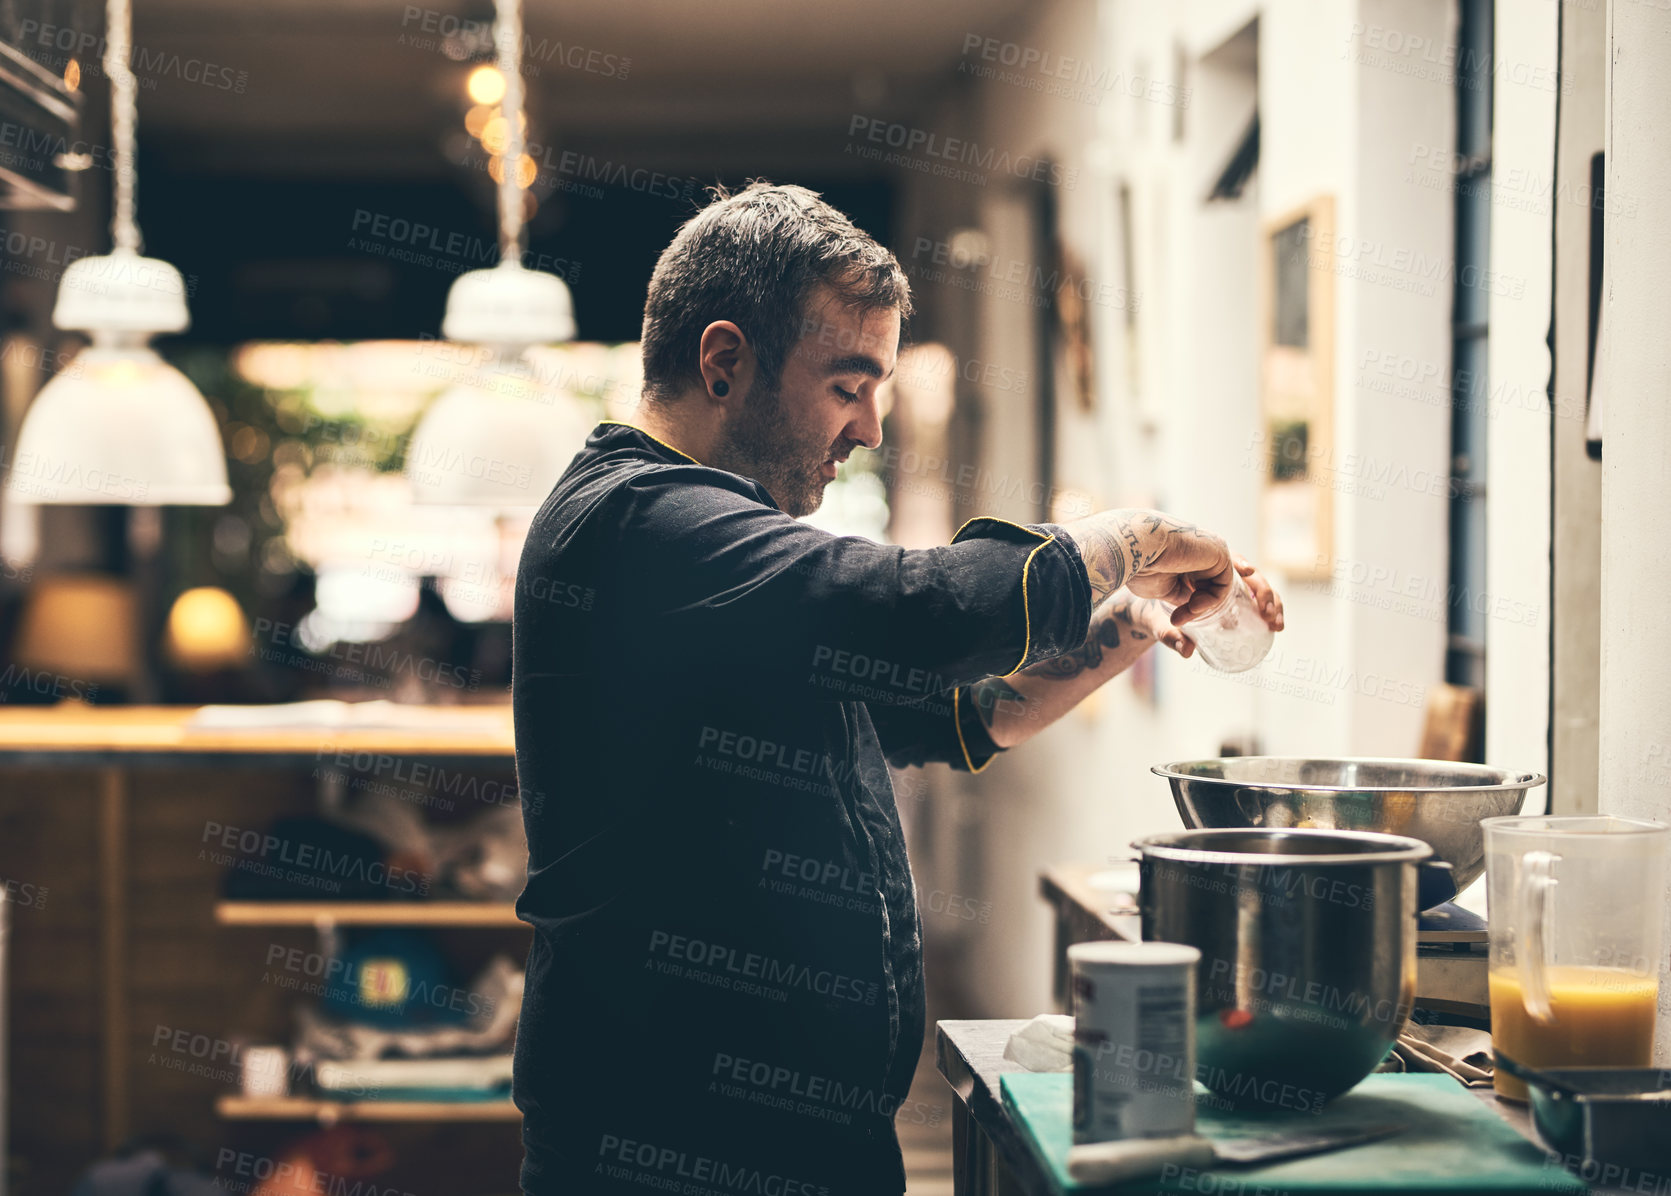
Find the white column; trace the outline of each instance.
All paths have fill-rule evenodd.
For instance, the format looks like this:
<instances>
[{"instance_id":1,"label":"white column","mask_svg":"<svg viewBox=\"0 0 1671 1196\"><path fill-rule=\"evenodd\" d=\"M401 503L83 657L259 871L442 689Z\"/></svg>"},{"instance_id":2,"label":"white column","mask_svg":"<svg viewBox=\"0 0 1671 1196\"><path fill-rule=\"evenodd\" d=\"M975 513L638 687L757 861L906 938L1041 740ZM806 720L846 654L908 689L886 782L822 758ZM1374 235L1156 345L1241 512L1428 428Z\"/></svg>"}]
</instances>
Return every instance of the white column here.
<instances>
[{"instance_id":1,"label":"white column","mask_svg":"<svg viewBox=\"0 0 1671 1196\"><path fill-rule=\"evenodd\" d=\"M1601 742L1600 808L1603 812L1671 820L1671 483L1671 224L1671 11L1660 5L1610 0L1605 248L1609 286L1604 299L1608 349L1603 460ZM1661 984L1658 1059L1671 1059L1671 986Z\"/></svg>"},{"instance_id":2,"label":"white column","mask_svg":"<svg viewBox=\"0 0 1671 1196\"><path fill-rule=\"evenodd\" d=\"M1556 5L1497 0L1495 7L1490 279L1481 282L1489 297L1488 385L1469 397L1489 404L1486 517L1487 565L1486 593L1458 596L1488 612L1485 719L1485 760L1504 769L1548 771L1550 648L1551 425L1546 393L1552 369L1547 338L1552 300L1555 151L1559 13ZM1536 811L1546 795L1534 791L1526 804Z\"/></svg>"}]
</instances>

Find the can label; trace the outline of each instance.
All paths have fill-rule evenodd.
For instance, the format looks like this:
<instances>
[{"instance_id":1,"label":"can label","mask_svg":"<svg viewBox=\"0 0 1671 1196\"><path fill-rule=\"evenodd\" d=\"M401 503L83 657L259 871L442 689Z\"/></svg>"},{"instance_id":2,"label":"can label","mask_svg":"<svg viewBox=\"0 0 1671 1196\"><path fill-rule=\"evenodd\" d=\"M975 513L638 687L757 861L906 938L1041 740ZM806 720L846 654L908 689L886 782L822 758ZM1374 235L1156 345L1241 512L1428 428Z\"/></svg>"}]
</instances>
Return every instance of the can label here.
<instances>
[{"instance_id":1,"label":"can label","mask_svg":"<svg viewBox=\"0 0 1671 1196\"><path fill-rule=\"evenodd\" d=\"M1190 1134L1194 1127L1194 969L1102 968L1076 973L1073 981L1076 1017L1073 1056L1073 1131L1075 1143Z\"/></svg>"}]
</instances>

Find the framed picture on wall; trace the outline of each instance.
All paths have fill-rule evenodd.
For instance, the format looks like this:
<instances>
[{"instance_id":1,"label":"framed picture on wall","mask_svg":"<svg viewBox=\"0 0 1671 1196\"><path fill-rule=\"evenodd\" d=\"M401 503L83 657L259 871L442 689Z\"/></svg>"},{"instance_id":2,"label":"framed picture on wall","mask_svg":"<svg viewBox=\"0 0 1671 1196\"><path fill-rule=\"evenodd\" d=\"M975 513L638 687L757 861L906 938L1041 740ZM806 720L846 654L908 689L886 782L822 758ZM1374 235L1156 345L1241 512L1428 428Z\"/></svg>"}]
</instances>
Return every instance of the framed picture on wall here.
<instances>
[{"instance_id":1,"label":"framed picture on wall","mask_svg":"<svg viewBox=\"0 0 1671 1196\"><path fill-rule=\"evenodd\" d=\"M1334 202L1325 195L1265 224L1263 234L1260 390L1261 435L1256 448L1264 455L1260 501L1260 560L1294 578L1326 578L1333 568L1333 397L1335 316L1334 271Z\"/></svg>"}]
</instances>

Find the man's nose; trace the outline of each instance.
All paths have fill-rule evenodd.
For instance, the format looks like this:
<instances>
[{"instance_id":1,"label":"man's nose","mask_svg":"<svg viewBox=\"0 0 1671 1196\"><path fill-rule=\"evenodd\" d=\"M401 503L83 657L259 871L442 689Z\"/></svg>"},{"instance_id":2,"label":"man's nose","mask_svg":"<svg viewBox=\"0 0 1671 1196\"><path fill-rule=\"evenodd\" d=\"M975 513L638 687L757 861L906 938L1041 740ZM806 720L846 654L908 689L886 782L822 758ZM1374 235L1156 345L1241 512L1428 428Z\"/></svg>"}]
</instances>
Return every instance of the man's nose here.
<instances>
[{"instance_id":1,"label":"man's nose","mask_svg":"<svg viewBox=\"0 0 1671 1196\"><path fill-rule=\"evenodd\" d=\"M851 440L870 450L878 448L882 442L881 414L876 393L873 391L869 399L862 403L860 411L850 423L844 434Z\"/></svg>"}]
</instances>

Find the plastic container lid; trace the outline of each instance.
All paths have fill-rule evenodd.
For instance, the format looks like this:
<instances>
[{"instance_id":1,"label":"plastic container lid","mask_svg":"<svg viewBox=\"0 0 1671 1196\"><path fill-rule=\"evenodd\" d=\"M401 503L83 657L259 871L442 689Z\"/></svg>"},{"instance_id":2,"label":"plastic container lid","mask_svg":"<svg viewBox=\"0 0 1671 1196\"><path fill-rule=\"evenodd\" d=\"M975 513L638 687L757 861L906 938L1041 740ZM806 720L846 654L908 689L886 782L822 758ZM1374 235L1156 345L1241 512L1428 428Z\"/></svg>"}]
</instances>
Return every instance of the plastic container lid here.
<instances>
[{"instance_id":1,"label":"plastic container lid","mask_svg":"<svg viewBox=\"0 0 1671 1196\"><path fill-rule=\"evenodd\" d=\"M1067 953L1070 963L1076 966L1173 966L1192 965L1199 962L1201 954L1197 948L1184 944L1165 942L1099 941L1075 944L1068 947Z\"/></svg>"}]
</instances>

